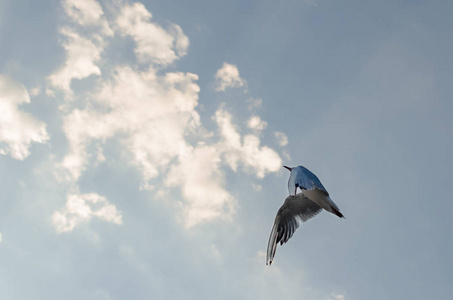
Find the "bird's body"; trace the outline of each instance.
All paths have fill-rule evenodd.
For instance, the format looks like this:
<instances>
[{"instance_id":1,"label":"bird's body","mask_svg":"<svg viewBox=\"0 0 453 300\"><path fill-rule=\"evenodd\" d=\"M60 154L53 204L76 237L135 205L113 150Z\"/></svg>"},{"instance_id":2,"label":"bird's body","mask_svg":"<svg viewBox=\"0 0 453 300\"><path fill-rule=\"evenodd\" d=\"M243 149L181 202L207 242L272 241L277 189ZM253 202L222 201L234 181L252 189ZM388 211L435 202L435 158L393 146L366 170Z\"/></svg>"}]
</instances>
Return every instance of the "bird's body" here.
<instances>
[{"instance_id":1,"label":"bird's body","mask_svg":"<svg viewBox=\"0 0 453 300\"><path fill-rule=\"evenodd\" d=\"M296 195L297 192L297 188L300 188L302 190L308 190L317 189L323 191L329 195L327 191L317 176L309 170L302 166L291 168L284 166L286 168L290 171L290 176L288 182L288 190L290 195Z\"/></svg>"},{"instance_id":2,"label":"bird's body","mask_svg":"<svg viewBox=\"0 0 453 300\"><path fill-rule=\"evenodd\" d=\"M291 172L288 184L289 195L277 213L271 233L269 238L267 252L266 263L271 264L275 255L276 249L278 243L282 244L287 242L291 238L295 231L299 227L299 223L307 221L318 214L324 209L336 215L341 218L344 218L338 207L333 201L317 176L303 166L299 166L294 168L285 167ZM297 188L300 188L301 192L297 194Z\"/></svg>"},{"instance_id":3,"label":"bird's body","mask_svg":"<svg viewBox=\"0 0 453 300\"><path fill-rule=\"evenodd\" d=\"M297 195L297 187L301 190L304 195L324 209L342 218L344 217L339 211L338 207L333 201L330 197L328 192L319 179L316 175L306 168L302 166L292 168L284 166L286 168L290 171L290 176L288 182L288 190L290 195Z\"/></svg>"}]
</instances>

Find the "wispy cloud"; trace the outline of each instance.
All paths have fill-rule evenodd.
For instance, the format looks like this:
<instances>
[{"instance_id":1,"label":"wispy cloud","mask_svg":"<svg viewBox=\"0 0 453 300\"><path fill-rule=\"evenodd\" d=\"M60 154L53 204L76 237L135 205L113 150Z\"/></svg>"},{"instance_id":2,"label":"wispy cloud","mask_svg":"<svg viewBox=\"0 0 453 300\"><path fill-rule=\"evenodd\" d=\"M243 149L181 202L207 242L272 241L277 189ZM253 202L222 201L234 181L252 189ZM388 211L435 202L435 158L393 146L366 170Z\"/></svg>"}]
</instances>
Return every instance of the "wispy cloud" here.
<instances>
[{"instance_id":1,"label":"wispy cloud","mask_svg":"<svg viewBox=\"0 0 453 300\"><path fill-rule=\"evenodd\" d=\"M228 191L224 188L224 176L220 166L221 163L219 150L214 146L209 146L201 144L179 157L179 163L172 166L166 180L166 186L180 187L185 201L183 204L183 215L187 228L207 220L220 219L227 220L231 218L235 210L236 201Z\"/></svg>"},{"instance_id":2,"label":"wispy cloud","mask_svg":"<svg viewBox=\"0 0 453 300\"><path fill-rule=\"evenodd\" d=\"M288 143L288 139L285 133L276 131L278 132L274 132L274 135L276 139L280 146L286 146Z\"/></svg>"},{"instance_id":3,"label":"wispy cloud","mask_svg":"<svg viewBox=\"0 0 453 300\"><path fill-rule=\"evenodd\" d=\"M342 294L332 293L331 295L331 299L334 300L343 300L347 299L344 297L346 296Z\"/></svg>"},{"instance_id":4,"label":"wispy cloud","mask_svg":"<svg viewBox=\"0 0 453 300\"><path fill-rule=\"evenodd\" d=\"M63 0L62 3L63 8L67 15L74 21L80 25L85 26L96 26L101 28L101 33L112 36L113 32L104 17L104 13L101 6L97 1L93 0Z\"/></svg>"},{"instance_id":5,"label":"wispy cloud","mask_svg":"<svg viewBox=\"0 0 453 300\"><path fill-rule=\"evenodd\" d=\"M178 25L172 24L168 30L164 29L156 23L150 22L152 15L142 3L135 3L130 5L127 4L122 7L121 12L117 20L117 24L120 30L121 34L131 36L136 43L135 51L140 61L144 62L151 61L154 63L165 65L169 64L185 54L189 45L189 39L184 34L182 30Z\"/></svg>"},{"instance_id":6,"label":"wispy cloud","mask_svg":"<svg viewBox=\"0 0 453 300\"><path fill-rule=\"evenodd\" d=\"M71 81L74 79L82 79L92 75L101 75L101 71L97 63L100 59L103 48L102 43L96 43L88 38L83 36L72 29L66 27L59 30L64 39L62 45L66 52L66 61L60 68L48 77L51 86L60 89L64 91L68 99L72 99L73 92L71 88Z\"/></svg>"},{"instance_id":7,"label":"wispy cloud","mask_svg":"<svg viewBox=\"0 0 453 300\"><path fill-rule=\"evenodd\" d=\"M249 106L248 109L251 110L258 108L260 108L262 105L263 100L260 98L248 98L246 101L246 102Z\"/></svg>"},{"instance_id":8,"label":"wispy cloud","mask_svg":"<svg viewBox=\"0 0 453 300\"><path fill-rule=\"evenodd\" d=\"M30 153L29 149L32 143L45 143L49 138L46 129L46 125L29 114L19 109L20 106L30 102L30 97L25 87L20 83L7 76L0 74L0 143L0 153L10 155L16 159L21 160L25 159Z\"/></svg>"},{"instance_id":9,"label":"wispy cloud","mask_svg":"<svg viewBox=\"0 0 453 300\"><path fill-rule=\"evenodd\" d=\"M216 113L214 118L219 128L222 139L222 146L225 152L225 157L227 162L232 169L236 170L239 163L243 165L246 172L253 173L259 178L263 178L268 172L275 172L280 169L281 159L278 153L274 150L266 146L260 146L260 138L256 135L251 134L241 137L236 127L232 122L232 115L227 111L223 109L219 109Z\"/></svg>"},{"instance_id":10,"label":"wispy cloud","mask_svg":"<svg viewBox=\"0 0 453 300\"><path fill-rule=\"evenodd\" d=\"M94 193L88 194L69 194L64 208L55 212L52 216L52 220L56 228L59 233L72 231L79 224L88 222L91 219L95 217L105 221L120 225L122 224L122 214L117 210L115 206L109 203L106 198Z\"/></svg>"}]
</instances>

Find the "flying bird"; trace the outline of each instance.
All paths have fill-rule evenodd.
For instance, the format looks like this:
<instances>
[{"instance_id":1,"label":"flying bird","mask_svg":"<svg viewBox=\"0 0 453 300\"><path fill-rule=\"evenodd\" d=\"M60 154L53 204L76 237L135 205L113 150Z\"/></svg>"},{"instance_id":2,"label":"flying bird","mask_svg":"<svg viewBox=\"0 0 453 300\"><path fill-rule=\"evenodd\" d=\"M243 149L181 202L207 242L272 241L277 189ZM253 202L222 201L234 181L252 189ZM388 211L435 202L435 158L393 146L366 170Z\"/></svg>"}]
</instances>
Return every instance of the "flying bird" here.
<instances>
[{"instance_id":1,"label":"flying bird","mask_svg":"<svg viewBox=\"0 0 453 300\"><path fill-rule=\"evenodd\" d=\"M271 264L275 256L276 249L279 242L281 246L290 239L298 227L300 222L305 222L317 215L324 209L336 215L341 218L344 218L338 207L329 196L329 194L317 176L303 166L300 166L292 168L285 166L291 173L288 182L289 195L285 200L284 204L280 208L277 213L271 233L269 238L267 251L266 264ZM301 193L297 193L297 188L301 189Z\"/></svg>"}]
</instances>

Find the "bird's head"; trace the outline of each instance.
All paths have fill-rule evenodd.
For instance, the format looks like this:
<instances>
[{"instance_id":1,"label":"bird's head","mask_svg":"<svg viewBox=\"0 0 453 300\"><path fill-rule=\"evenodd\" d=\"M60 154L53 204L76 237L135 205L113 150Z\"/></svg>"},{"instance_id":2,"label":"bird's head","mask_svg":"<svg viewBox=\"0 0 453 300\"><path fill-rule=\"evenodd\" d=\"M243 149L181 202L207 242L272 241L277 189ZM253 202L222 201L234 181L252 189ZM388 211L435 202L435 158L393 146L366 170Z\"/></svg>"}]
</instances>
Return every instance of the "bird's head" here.
<instances>
[{"instance_id":1,"label":"bird's head","mask_svg":"<svg viewBox=\"0 0 453 300\"><path fill-rule=\"evenodd\" d=\"M293 168L286 166L282 166L287 169L291 172L291 171Z\"/></svg>"}]
</instances>

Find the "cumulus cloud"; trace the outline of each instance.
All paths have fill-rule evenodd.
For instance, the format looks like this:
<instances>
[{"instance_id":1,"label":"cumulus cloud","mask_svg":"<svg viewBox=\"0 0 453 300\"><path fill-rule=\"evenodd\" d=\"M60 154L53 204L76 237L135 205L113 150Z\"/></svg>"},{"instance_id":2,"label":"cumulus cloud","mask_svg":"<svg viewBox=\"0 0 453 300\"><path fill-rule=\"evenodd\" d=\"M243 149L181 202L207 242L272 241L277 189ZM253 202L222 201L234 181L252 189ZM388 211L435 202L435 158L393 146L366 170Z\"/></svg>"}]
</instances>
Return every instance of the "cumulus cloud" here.
<instances>
[{"instance_id":1,"label":"cumulus cloud","mask_svg":"<svg viewBox=\"0 0 453 300\"><path fill-rule=\"evenodd\" d=\"M64 91L69 98L73 95L71 84L72 79L82 79L92 75L100 75L101 73L99 66L95 63L100 60L101 54L103 50L103 46L95 43L88 38L81 35L69 28L63 28L59 32L64 36L65 40L62 45L66 52L66 60L63 66L59 68L56 72L50 75L47 79L50 81L51 85Z\"/></svg>"},{"instance_id":2,"label":"cumulus cloud","mask_svg":"<svg viewBox=\"0 0 453 300\"><path fill-rule=\"evenodd\" d=\"M68 180L76 181L87 166L89 157L86 148L92 142L100 143L120 133L122 144L131 157L130 162L138 167L142 174L142 187L149 189L153 187L149 182L171 166L165 183L166 187L180 187L183 197L182 214L187 227L218 217L228 219L234 211L235 199L224 189L223 174L220 169L220 151L216 145L208 146L202 144L192 147L186 140L187 133L196 132L201 126L196 108L198 101L199 88L194 82L197 78L195 74L169 73L159 77L152 68L145 72L136 71L128 67L119 67L112 80L104 82L97 93L93 94L92 101L103 107L106 113L99 113L90 106L84 110L76 109L65 117L63 129L69 141L69 151L60 165L69 172ZM172 163L175 159L179 160L177 164ZM217 195L213 200L212 194Z\"/></svg>"},{"instance_id":3,"label":"cumulus cloud","mask_svg":"<svg viewBox=\"0 0 453 300\"><path fill-rule=\"evenodd\" d=\"M166 65L171 63L180 57L185 55L189 44L189 39L184 34L181 28L177 25L171 25L168 31L164 29L156 23L150 22L152 15L142 3L135 3L130 5L127 4L122 7L121 12L117 20L117 24L122 34L131 36L136 43L135 53L140 61L145 62L150 61L157 64Z\"/></svg>"},{"instance_id":4,"label":"cumulus cloud","mask_svg":"<svg viewBox=\"0 0 453 300\"><path fill-rule=\"evenodd\" d=\"M199 86L194 83L198 76L190 73L167 73L160 77L152 67L146 71L136 71L129 67L118 67L112 79L102 83L98 91L93 93L91 100L103 113L90 106L83 110L75 109L65 117L63 129L69 142L69 151L61 163L62 168L68 172L66 178L76 182L88 164L89 158L87 147L94 142L100 147L105 140L118 134L122 145L129 154L130 162L138 167L142 174L142 188L150 189L154 186L149 182L163 172L173 160L179 159L181 169L185 170L188 164L181 157L190 156L194 163L201 163L201 159L196 159L202 151L213 162L212 156L208 155L209 151L197 148L193 149L186 140L186 135L197 130L200 126L199 116L195 109L198 103ZM215 163L209 168L205 168L206 175L201 171L190 176L189 170L178 175L187 179L179 181L167 180L167 186L176 186L181 187L185 201L183 214L188 226L213 217L221 212L231 197L221 186L221 175L218 170L211 169L217 165ZM217 200L208 203L207 198L211 187L219 194Z\"/></svg>"},{"instance_id":5,"label":"cumulus cloud","mask_svg":"<svg viewBox=\"0 0 453 300\"><path fill-rule=\"evenodd\" d=\"M56 228L59 233L72 231L78 225L82 223L86 223L95 217L105 221L120 225L122 224L122 217L121 212L118 211L115 206L109 203L106 198L94 193L90 193L88 194L72 194L68 195L65 206L62 210L54 212L52 216L52 220Z\"/></svg>"},{"instance_id":6,"label":"cumulus cloud","mask_svg":"<svg viewBox=\"0 0 453 300\"><path fill-rule=\"evenodd\" d=\"M19 106L26 103L30 103L30 97L25 87L18 82L4 75L0 75L0 154L10 154L14 159L22 160L26 158L30 153L29 149L32 143L45 143L49 138L46 129L46 125L29 114L20 110Z\"/></svg>"},{"instance_id":7,"label":"cumulus cloud","mask_svg":"<svg viewBox=\"0 0 453 300\"><path fill-rule=\"evenodd\" d=\"M251 116L247 123L254 133L242 136L238 127L233 123L232 115L222 107L216 112L214 118L219 128L219 134L210 133L202 126L197 108L200 89L196 82L199 77L194 73L164 72L164 67L186 54L189 42L179 25L171 25L166 29L150 21L152 16L142 3L120 5L120 9L114 21L116 25L111 27L122 34L116 38L130 36L135 42L134 48L138 66L115 65L114 61L105 61L109 66L107 71L100 65L96 65L105 49L98 43L70 29L62 29L62 34L69 39L65 47L69 57L59 71L49 77L54 86L70 92L70 83L73 78L83 78L91 74L100 75L95 86L85 95L84 104L64 111L63 130L68 141L68 151L60 163L59 179L67 181L76 189L78 180L93 161L97 163L110 159L102 154L106 140L113 139L122 147L122 156L140 171L142 177L141 188L156 194L156 200L182 194L171 201L177 201L181 219L187 228L212 220L231 220L238 206L237 200L225 189L225 166L237 171L239 165L247 172L254 173L257 178L263 178L267 173L278 171L282 160L273 149L262 145L258 134L268 126L258 115ZM65 207L52 216L58 232L71 231L75 226L99 214L91 206L95 198L100 203L108 203L106 199L96 194L70 195ZM223 88L246 84L234 65L224 64L223 71L219 69L217 79L221 80ZM74 18L84 24L93 23L102 16L102 10L97 9L93 16L78 15ZM71 17L72 10L77 9L82 12L90 5L96 5L89 1L82 6L73 3L68 13ZM83 52L74 51L78 47L85 47Z\"/></svg>"},{"instance_id":8,"label":"cumulus cloud","mask_svg":"<svg viewBox=\"0 0 453 300\"><path fill-rule=\"evenodd\" d=\"M146 71L136 71L129 67L118 67L112 79L101 84L98 91L92 94L92 102L97 104L83 110L75 109L64 118L64 131L69 141L70 149L60 165L69 172L69 179L76 181L88 164L87 146L94 141L100 147L105 140L120 135L121 144L130 155L130 162L138 167L142 174L142 188L153 189L152 180L169 169L164 184L166 188L180 188L184 200L181 204L183 218L187 227L213 219L230 219L237 205L236 200L225 190L221 158L226 157L229 166L236 171L238 165L243 164L246 171L255 173L258 178L264 177L266 173L278 171L282 161L275 151L265 146L260 146L260 138L255 135L241 136L233 123L231 114L223 109L217 110L215 118L221 133L219 142L211 144L200 143L194 147L188 142L187 134L196 135L202 128L197 110L199 87L195 82L197 76L190 73L168 73L161 76L152 67ZM264 128L260 119L256 128ZM92 107L102 108L103 114Z\"/></svg>"},{"instance_id":9,"label":"cumulus cloud","mask_svg":"<svg viewBox=\"0 0 453 300\"><path fill-rule=\"evenodd\" d=\"M215 76L216 80L216 91L225 91L226 88L231 87L240 87L245 86L246 82L245 80L241 78L239 72L238 68L234 65L224 62L222 67L218 70Z\"/></svg>"}]
</instances>

